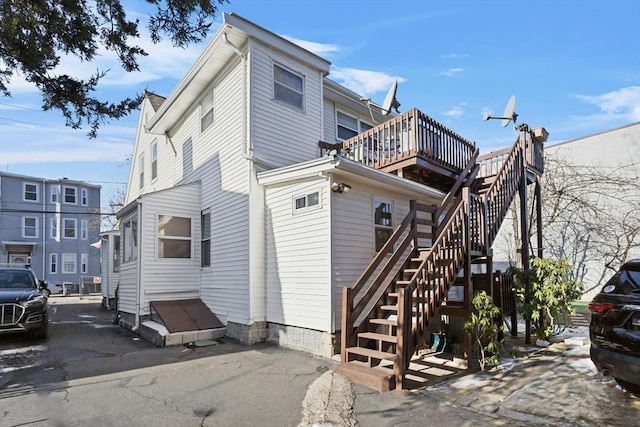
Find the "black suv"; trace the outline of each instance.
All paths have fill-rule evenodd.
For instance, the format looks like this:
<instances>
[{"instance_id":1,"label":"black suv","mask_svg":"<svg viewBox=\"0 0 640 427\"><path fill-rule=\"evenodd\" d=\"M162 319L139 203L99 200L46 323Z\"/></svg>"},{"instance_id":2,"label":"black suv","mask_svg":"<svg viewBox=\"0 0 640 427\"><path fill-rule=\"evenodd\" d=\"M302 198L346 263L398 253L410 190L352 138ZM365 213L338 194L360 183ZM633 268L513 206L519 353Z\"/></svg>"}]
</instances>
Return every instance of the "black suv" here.
<instances>
[{"instance_id":1,"label":"black suv","mask_svg":"<svg viewBox=\"0 0 640 427\"><path fill-rule=\"evenodd\" d=\"M590 351L591 360L603 374L613 376L617 383L628 391L640 396L640 259L634 259L623 264L620 269L604 286L588 306L591 312L590 333L591 346Z\"/></svg>"},{"instance_id":2,"label":"black suv","mask_svg":"<svg viewBox=\"0 0 640 427\"><path fill-rule=\"evenodd\" d=\"M35 274L28 266L22 267L13 265L9 266L0 266L0 334L19 332L29 332L38 338L45 338L48 330L48 316L47 312L48 300L48 291L46 283L37 279Z\"/></svg>"}]
</instances>

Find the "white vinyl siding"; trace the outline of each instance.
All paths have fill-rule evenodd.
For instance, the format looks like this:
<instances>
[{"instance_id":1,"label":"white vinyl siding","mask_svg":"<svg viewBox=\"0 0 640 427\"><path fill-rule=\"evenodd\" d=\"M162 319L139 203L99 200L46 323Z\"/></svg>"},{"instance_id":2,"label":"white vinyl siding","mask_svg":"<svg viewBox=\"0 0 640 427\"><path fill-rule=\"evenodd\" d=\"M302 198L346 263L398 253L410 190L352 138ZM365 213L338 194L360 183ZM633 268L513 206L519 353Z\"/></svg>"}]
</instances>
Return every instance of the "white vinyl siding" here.
<instances>
[{"instance_id":1,"label":"white vinyl siding","mask_svg":"<svg viewBox=\"0 0 640 427\"><path fill-rule=\"evenodd\" d=\"M277 323L325 331L331 331L331 284L330 275L331 265L329 237L331 228L328 204L325 200L329 197L326 182L323 178L289 185L273 186L266 188L267 217L266 233L267 243L267 321ZM292 195L303 194L311 194L319 192L320 202L317 208L293 212L292 207Z\"/></svg>"},{"instance_id":2,"label":"white vinyl siding","mask_svg":"<svg viewBox=\"0 0 640 427\"><path fill-rule=\"evenodd\" d=\"M253 143L255 156L274 166L283 166L319 157L318 141L322 139L322 79L319 71L268 49L257 42L250 41L251 59L250 63L252 80L251 85L251 139ZM304 112L272 100L273 84L273 63L280 64L300 75L304 75L305 108Z\"/></svg>"}]
</instances>

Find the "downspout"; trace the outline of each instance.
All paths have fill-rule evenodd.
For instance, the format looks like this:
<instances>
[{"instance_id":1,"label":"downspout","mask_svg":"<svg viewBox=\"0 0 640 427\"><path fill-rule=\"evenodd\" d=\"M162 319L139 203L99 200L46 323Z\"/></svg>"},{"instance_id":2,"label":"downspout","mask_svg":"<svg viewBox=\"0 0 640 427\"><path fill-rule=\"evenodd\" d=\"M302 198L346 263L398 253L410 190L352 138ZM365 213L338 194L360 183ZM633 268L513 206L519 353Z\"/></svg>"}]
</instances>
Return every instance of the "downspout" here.
<instances>
[{"instance_id":1,"label":"downspout","mask_svg":"<svg viewBox=\"0 0 640 427\"><path fill-rule=\"evenodd\" d=\"M142 243L141 236L142 238L142 229L141 225L142 213L142 202L141 198L138 199L137 216L137 241L138 245L137 250L137 275L136 296L135 323L132 329L134 332L139 330L140 322L140 309L141 305L140 301L141 295L141 286L142 274L141 270L142 266L142 255L141 251Z\"/></svg>"}]
</instances>

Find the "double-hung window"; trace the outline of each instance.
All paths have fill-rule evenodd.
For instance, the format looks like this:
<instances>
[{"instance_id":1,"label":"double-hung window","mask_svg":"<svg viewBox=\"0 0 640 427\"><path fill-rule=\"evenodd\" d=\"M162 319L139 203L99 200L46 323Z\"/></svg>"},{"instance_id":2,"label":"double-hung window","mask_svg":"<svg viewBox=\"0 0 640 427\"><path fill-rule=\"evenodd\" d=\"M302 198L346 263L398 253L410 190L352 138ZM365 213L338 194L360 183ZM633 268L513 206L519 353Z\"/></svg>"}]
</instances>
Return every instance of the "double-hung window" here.
<instances>
[{"instance_id":1,"label":"double-hung window","mask_svg":"<svg viewBox=\"0 0 640 427\"><path fill-rule=\"evenodd\" d=\"M76 274L76 262L77 258L75 253L62 253L62 274Z\"/></svg>"},{"instance_id":2,"label":"double-hung window","mask_svg":"<svg viewBox=\"0 0 640 427\"><path fill-rule=\"evenodd\" d=\"M50 238L53 239L58 239L58 222L59 218L56 216L50 218Z\"/></svg>"},{"instance_id":3,"label":"double-hung window","mask_svg":"<svg viewBox=\"0 0 640 427\"><path fill-rule=\"evenodd\" d=\"M82 274L86 274L88 271L88 254L86 253L81 253L80 261L81 267L81 272Z\"/></svg>"},{"instance_id":4,"label":"double-hung window","mask_svg":"<svg viewBox=\"0 0 640 427\"><path fill-rule=\"evenodd\" d=\"M25 182L23 185L24 190L23 195L24 201L37 201L39 200L38 189L38 184Z\"/></svg>"},{"instance_id":5,"label":"double-hung window","mask_svg":"<svg viewBox=\"0 0 640 427\"><path fill-rule=\"evenodd\" d=\"M214 119L214 113L213 109L214 105L213 100L213 90L210 90L203 98L200 103L200 116L201 132L207 129L213 123Z\"/></svg>"},{"instance_id":6,"label":"double-hung window","mask_svg":"<svg viewBox=\"0 0 640 427\"><path fill-rule=\"evenodd\" d=\"M22 233L23 237L31 237L35 238L38 237L38 217L33 217L26 216L22 218Z\"/></svg>"},{"instance_id":7,"label":"double-hung window","mask_svg":"<svg viewBox=\"0 0 640 427\"><path fill-rule=\"evenodd\" d=\"M300 110L304 110L304 80L302 76L286 69L274 63L274 99Z\"/></svg>"},{"instance_id":8,"label":"double-hung window","mask_svg":"<svg viewBox=\"0 0 640 427\"><path fill-rule=\"evenodd\" d=\"M59 186L57 185L53 185L50 187L51 193L51 203L58 203L59 201Z\"/></svg>"},{"instance_id":9,"label":"double-hung window","mask_svg":"<svg viewBox=\"0 0 640 427\"><path fill-rule=\"evenodd\" d=\"M76 238L76 234L77 220L75 219L66 218L64 219L63 220L63 237L67 239L74 239Z\"/></svg>"},{"instance_id":10,"label":"double-hung window","mask_svg":"<svg viewBox=\"0 0 640 427\"><path fill-rule=\"evenodd\" d=\"M343 140L348 139L361 133L367 130L372 128L372 126L366 123L361 121L356 117L351 116L340 111L336 111L337 134L337 138Z\"/></svg>"},{"instance_id":11,"label":"double-hung window","mask_svg":"<svg viewBox=\"0 0 640 427\"><path fill-rule=\"evenodd\" d=\"M158 250L158 258L191 258L191 219L186 217L182 217L162 215L158 215L158 226L157 228L158 242L157 246Z\"/></svg>"},{"instance_id":12,"label":"double-hung window","mask_svg":"<svg viewBox=\"0 0 640 427\"><path fill-rule=\"evenodd\" d=\"M74 187L64 187L64 202L67 204L76 204L77 202L76 188Z\"/></svg>"},{"instance_id":13,"label":"double-hung window","mask_svg":"<svg viewBox=\"0 0 640 427\"><path fill-rule=\"evenodd\" d=\"M210 211L206 210L201 213L201 267L211 267L211 218Z\"/></svg>"},{"instance_id":14,"label":"double-hung window","mask_svg":"<svg viewBox=\"0 0 640 427\"><path fill-rule=\"evenodd\" d=\"M375 251L379 252L391 236L393 233L393 203L389 201L374 200L374 223L375 245Z\"/></svg>"},{"instance_id":15,"label":"double-hung window","mask_svg":"<svg viewBox=\"0 0 640 427\"><path fill-rule=\"evenodd\" d=\"M81 191L81 205L83 206L87 206L88 204L88 190L84 188L82 188Z\"/></svg>"},{"instance_id":16,"label":"double-hung window","mask_svg":"<svg viewBox=\"0 0 640 427\"><path fill-rule=\"evenodd\" d=\"M80 238L83 240L87 240L88 238L88 220L81 220L80 234Z\"/></svg>"},{"instance_id":17,"label":"double-hung window","mask_svg":"<svg viewBox=\"0 0 640 427\"><path fill-rule=\"evenodd\" d=\"M157 178L158 170L158 146L157 141L154 140L151 147L151 179L153 180Z\"/></svg>"},{"instance_id":18,"label":"double-hung window","mask_svg":"<svg viewBox=\"0 0 640 427\"><path fill-rule=\"evenodd\" d=\"M50 253L49 260L49 272L52 274L57 274L58 272L58 254L56 253Z\"/></svg>"},{"instance_id":19,"label":"double-hung window","mask_svg":"<svg viewBox=\"0 0 640 427\"><path fill-rule=\"evenodd\" d=\"M144 179L145 163L144 154L143 154L139 156L139 161L138 165L139 171L139 189L143 189L145 184Z\"/></svg>"}]
</instances>

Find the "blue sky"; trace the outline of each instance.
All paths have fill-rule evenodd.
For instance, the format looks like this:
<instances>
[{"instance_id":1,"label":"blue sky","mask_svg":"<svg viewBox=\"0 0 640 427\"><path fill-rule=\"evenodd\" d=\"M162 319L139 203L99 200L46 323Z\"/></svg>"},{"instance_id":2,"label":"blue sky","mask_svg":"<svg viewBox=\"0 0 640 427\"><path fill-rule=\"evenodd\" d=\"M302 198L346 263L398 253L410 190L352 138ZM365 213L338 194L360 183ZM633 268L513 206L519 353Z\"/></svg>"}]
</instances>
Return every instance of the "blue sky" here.
<instances>
[{"instance_id":1,"label":"blue sky","mask_svg":"<svg viewBox=\"0 0 640 427\"><path fill-rule=\"evenodd\" d=\"M275 33L289 38L332 61L330 78L380 104L395 77L399 80L397 96L401 113L415 107L477 144L482 154L513 144L513 127L501 128L499 120L482 121L485 112L501 116L510 95L516 95L518 120L533 127L544 126L550 134L549 143L570 140L640 121L640 0L591 1L504 0L424 1L394 0L390 1L233 0L221 8L221 12L234 12ZM13 98L0 98L0 167L2 171L48 178L66 177L102 185L102 206L106 207L128 180L128 161L135 139L138 114L102 126L96 139L88 140L85 130L75 131L64 126L64 119L56 112L41 112L39 94L18 76L12 83ZM167 41L155 46L144 33L140 43L150 54L141 60L140 73L124 73L107 53L88 65L69 58L62 61L59 69L87 75L98 69L110 69L99 94L114 100L147 90L167 96L203 48L204 43L183 50L174 48ZM142 1L127 1L127 10L146 20Z\"/></svg>"}]
</instances>

